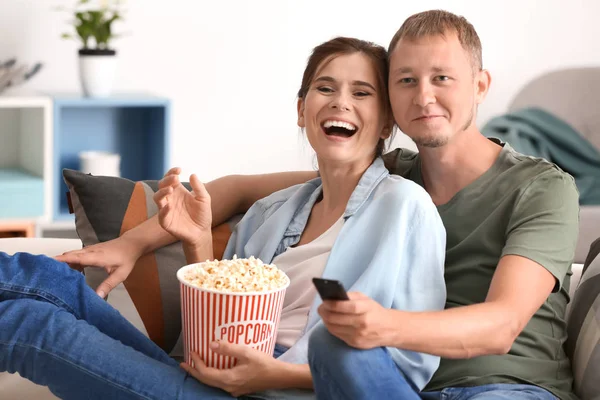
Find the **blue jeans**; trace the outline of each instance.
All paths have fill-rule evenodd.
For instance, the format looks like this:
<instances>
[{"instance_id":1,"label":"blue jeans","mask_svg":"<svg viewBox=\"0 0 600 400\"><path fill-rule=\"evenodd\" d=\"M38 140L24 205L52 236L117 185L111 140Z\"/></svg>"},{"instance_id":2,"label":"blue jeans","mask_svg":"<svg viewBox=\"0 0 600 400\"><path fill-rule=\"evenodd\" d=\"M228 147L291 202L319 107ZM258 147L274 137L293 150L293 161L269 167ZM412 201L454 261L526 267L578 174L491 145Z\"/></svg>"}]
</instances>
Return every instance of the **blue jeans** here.
<instances>
[{"instance_id":1,"label":"blue jeans","mask_svg":"<svg viewBox=\"0 0 600 400\"><path fill-rule=\"evenodd\" d=\"M532 385L498 384L459 388L448 388L438 392L418 392L406 379L385 348L376 348L369 350L361 350L350 347L327 331L324 327L320 327L311 335L309 343L309 363L312 374L314 386L318 399L348 399L359 400L366 399L439 400L508 400L512 399L529 400L556 400L555 396L543 389Z\"/></svg>"},{"instance_id":2,"label":"blue jeans","mask_svg":"<svg viewBox=\"0 0 600 400\"><path fill-rule=\"evenodd\" d=\"M491 384L479 386L447 388L437 392L422 392L420 397L424 400L514 400L559 400L552 393L542 388L533 385L515 384Z\"/></svg>"},{"instance_id":3,"label":"blue jeans","mask_svg":"<svg viewBox=\"0 0 600 400\"><path fill-rule=\"evenodd\" d=\"M200 383L180 368L179 364L145 336L87 286L82 274L48 257L19 253L12 257L0 252L0 372L16 372L35 383L46 386L58 397L65 399L233 399L229 393ZM278 348L276 357L286 349Z\"/></svg>"}]
</instances>

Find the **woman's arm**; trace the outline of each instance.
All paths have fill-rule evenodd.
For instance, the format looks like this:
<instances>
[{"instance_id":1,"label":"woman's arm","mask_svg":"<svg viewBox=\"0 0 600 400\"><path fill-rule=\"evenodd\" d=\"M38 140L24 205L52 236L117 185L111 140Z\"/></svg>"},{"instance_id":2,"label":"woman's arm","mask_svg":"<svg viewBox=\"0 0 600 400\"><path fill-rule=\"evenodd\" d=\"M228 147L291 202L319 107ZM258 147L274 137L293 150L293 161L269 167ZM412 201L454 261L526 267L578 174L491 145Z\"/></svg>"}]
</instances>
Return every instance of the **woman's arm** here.
<instances>
[{"instance_id":1,"label":"woman's arm","mask_svg":"<svg viewBox=\"0 0 600 400\"><path fill-rule=\"evenodd\" d=\"M220 225L237 214L246 212L254 202L275 192L297 184L303 183L318 176L316 172L306 171L308 172L289 172L255 175L230 175L209 182L205 186L212 199L212 226ZM148 220L127 232L122 236L124 241L131 245L131 249L136 249L141 255L172 243L178 240L160 226L157 214ZM180 173L180 168L173 168L166 175Z\"/></svg>"},{"instance_id":2,"label":"woman's arm","mask_svg":"<svg viewBox=\"0 0 600 400\"><path fill-rule=\"evenodd\" d=\"M280 377L277 381L275 389L279 388L284 389L296 388L301 389L313 389L313 383L310 369L308 364L299 364L283 363Z\"/></svg>"},{"instance_id":3,"label":"woman's arm","mask_svg":"<svg viewBox=\"0 0 600 400\"><path fill-rule=\"evenodd\" d=\"M159 225L158 214L143 223L128 231L118 238L59 255L56 259L77 268L85 266L92 266L102 268L111 273L106 280L99 285L97 289L98 294L103 297L128 277L136 262L142 255L172 243L178 240ZM213 197L212 208L212 227L221 224L236 214L246 212L254 202L274 192L316 177L316 172L287 172L274 174L241 176L237 175L227 176L210 182L205 185L209 193ZM197 249L188 248L185 254L195 259L201 255L193 255ZM164 177L180 173L180 168L173 168Z\"/></svg>"}]
</instances>

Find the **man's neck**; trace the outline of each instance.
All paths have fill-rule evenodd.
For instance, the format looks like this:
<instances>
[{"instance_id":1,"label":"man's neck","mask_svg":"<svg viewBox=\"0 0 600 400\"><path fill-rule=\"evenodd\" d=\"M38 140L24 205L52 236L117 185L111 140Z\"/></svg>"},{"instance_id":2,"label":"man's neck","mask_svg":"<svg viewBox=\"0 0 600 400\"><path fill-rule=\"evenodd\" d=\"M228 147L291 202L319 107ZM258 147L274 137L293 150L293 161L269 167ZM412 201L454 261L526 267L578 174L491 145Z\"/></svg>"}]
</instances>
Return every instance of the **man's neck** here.
<instances>
[{"instance_id":1,"label":"man's neck","mask_svg":"<svg viewBox=\"0 0 600 400\"><path fill-rule=\"evenodd\" d=\"M419 151L422 165L422 177L424 185L436 205L441 205L447 203L461 190L473 182L486 172L496 161L502 148L485 137L475 128L473 127L467 131L462 132L445 145L437 148L419 147Z\"/></svg>"}]
</instances>

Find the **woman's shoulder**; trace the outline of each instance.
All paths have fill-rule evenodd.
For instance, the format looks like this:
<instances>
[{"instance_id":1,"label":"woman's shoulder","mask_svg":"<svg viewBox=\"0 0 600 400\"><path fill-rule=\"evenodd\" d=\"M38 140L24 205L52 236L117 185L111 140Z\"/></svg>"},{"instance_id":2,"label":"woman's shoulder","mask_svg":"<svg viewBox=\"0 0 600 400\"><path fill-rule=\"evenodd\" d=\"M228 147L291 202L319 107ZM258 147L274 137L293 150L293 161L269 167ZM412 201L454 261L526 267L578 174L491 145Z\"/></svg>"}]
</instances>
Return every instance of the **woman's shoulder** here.
<instances>
[{"instance_id":1,"label":"woman's shoulder","mask_svg":"<svg viewBox=\"0 0 600 400\"><path fill-rule=\"evenodd\" d=\"M320 178L315 178L305 183L294 185L284 189L275 192L270 195L263 198L254 203L253 208L257 207L263 211L272 210L276 209L288 201L298 199L303 199L308 197L320 186L321 182Z\"/></svg>"},{"instance_id":2,"label":"woman's shoulder","mask_svg":"<svg viewBox=\"0 0 600 400\"><path fill-rule=\"evenodd\" d=\"M397 226L413 227L417 226L421 226L428 230L434 229L435 226L439 227L440 231L443 231L443 223L439 214L438 210L431 197L422 186L408 179L395 175L390 175L382 180L373 195L371 205L375 213L385 216L386 219L398 222Z\"/></svg>"},{"instance_id":3,"label":"woman's shoulder","mask_svg":"<svg viewBox=\"0 0 600 400\"><path fill-rule=\"evenodd\" d=\"M404 203L422 203L420 202L433 203L430 196L423 187L413 181L398 175L390 174L383 179L375 190L374 195L375 197L388 198Z\"/></svg>"}]
</instances>

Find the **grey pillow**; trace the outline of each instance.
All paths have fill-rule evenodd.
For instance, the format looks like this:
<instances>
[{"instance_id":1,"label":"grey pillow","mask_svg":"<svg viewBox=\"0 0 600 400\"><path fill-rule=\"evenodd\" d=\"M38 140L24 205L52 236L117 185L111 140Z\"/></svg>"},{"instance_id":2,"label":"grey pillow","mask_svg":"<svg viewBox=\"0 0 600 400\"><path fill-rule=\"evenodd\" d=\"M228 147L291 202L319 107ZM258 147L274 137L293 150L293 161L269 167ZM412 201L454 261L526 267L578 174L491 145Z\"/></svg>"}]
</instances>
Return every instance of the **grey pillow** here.
<instances>
[{"instance_id":1,"label":"grey pillow","mask_svg":"<svg viewBox=\"0 0 600 400\"><path fill-rule=\"evenodd\" d=\"M146 181L134 182L125 178L94 176L73 170L65 169L62 175L69 190L70 200L75 217L76 229L84 247L114 239L150 218L158 211L152 197L158 186L158 181ZM175 272L187 263L180 243L175 243L156 250L141 257L124 285L151 339L167 352L171 352L178 340L181 330L179 287ZM215 258L221 258L237 219L232 220L213 229L213 245ZM86 268L86 279L89 285L95 289L106 277L105 271L94 268ZM184 183L187 188L191 190L190 184Z\"/></svg>"},{"instance_id":2,"label":"grey pillow","mask_svg":"<svg viewBox=\"0 0 600 400\"><path fill-rule=\"evenodd\" d=\"M568 337L565 347L567 353L571 360L574 374L574 386L576 394L583 400L600 399L600 254L600 239L597 239L592 245L584 267L581 280L572 300L571 309L568 320Z\"/></svg>"}]
</instances>

